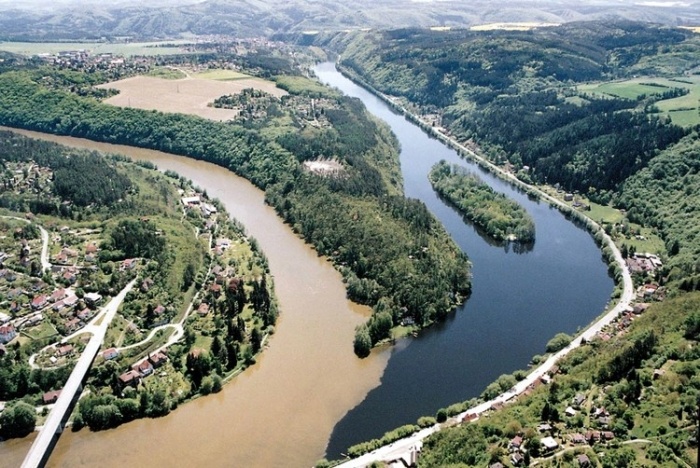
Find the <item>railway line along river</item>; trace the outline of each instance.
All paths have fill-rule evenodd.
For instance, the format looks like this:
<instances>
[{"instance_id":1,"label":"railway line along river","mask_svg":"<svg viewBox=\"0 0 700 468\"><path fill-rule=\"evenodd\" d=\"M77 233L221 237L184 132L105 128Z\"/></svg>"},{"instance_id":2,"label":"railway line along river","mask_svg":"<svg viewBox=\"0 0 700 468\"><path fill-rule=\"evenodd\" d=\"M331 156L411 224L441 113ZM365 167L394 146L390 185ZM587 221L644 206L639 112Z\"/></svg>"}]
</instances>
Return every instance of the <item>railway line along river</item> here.
<instances>
[{"instance_id":1,"label":"railway line along river","mask_svg":"<svg viewBox=\"0 0 700 468\"><path fill-rule=\"evenodd\" d=\"M535 202L502 181L482 171L392 111L385 103L340 75L331 62L316 66L316 74L324 81L363 101L371 112L388 123L401 142L401 159L406 195L423 200L473 261L473 294L466 303L445 322L389 349L375 351L365 361L355 358L351 345L355 327L369 311L346 301L340 274L292 233L263 202L263 193L226 170L203 162L152 151L29 132L21 133L70 145L127 154L133 158L152 161L162 169L172 169L193 180L223 202L231 214L244 223L249 233L257 238L269 261L282 307L276 333L260 361L217 394L188 403L164 418L135 421L110 431L63 433L48 466L275 466L308 467L325 454L335 458L350 445L374 437L397 426L414 422L421 415L434 414L438 408L475 396L500 375L526 366L531 356L543 352L546 342L559 331L572 333L602 313L614 286L591 236L544 203ZM491 244L435 195L426 176L431 166L441 159L469 167L494 188L521 203L536 220L537 240L532 248L519 250ZM21 460L31 440L0 443L6 461Z\"/></svg>"}]
</instances>

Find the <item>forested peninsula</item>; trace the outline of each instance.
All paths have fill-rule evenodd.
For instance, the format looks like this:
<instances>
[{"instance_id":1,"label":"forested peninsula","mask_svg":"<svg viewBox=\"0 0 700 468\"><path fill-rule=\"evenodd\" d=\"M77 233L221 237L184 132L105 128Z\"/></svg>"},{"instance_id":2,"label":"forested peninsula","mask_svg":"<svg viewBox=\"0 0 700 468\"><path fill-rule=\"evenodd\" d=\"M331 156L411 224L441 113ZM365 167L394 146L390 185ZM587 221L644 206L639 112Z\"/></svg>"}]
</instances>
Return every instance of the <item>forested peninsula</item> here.
<instances>
[{"instance_id":1,"label":"forested peninsula","mask_svg":"<svg viewBox=\"0 0 700 468\"><path fill-rule=\"evenodd\" d=\"M429 178L434 189L451 203L456 206L461 214L485 231L487 235L497 241L516 241L522 243L530 243L535 241L535 225L531 217L518 203L495 191L476 176L457 166L450 166L446 161L442 161L432 168Z\"/></svg>"},{"instance_id":2,"label":"forested peninsula","mask_svg":"<svg viewBox=\"0 0 700 468\"><path fill-rule=\"evenodd\" d=\"M370 346L391 336L391 329L407 319L419 328L445 317L470 291L469 261L421 202L404 198L402 192L396 143L387 129L368 115L361 103L297 76L286 80L291 95L265 106L254 118L227 123L216 122L192 116L110 106L101 102L99 97L79 95L75 90L87 79L84 74L29 64L24 68L0 74L0 124L40 131L155 149L209 161L227 168L246 178L265 191L267 202L274 207L283 219L321 254L330 257L343 275L351 300L374 306L375 312L369 323L357 333L364 338L369 331L370 340L354 343L358 355L367 355ZM318 117L324 124L318 127L307 125L299 117L300 100L311 106L312 99L324 111ZM333 174L314 173L305 162L333 159L341 169Z\"/></svg>"}]
</instances>

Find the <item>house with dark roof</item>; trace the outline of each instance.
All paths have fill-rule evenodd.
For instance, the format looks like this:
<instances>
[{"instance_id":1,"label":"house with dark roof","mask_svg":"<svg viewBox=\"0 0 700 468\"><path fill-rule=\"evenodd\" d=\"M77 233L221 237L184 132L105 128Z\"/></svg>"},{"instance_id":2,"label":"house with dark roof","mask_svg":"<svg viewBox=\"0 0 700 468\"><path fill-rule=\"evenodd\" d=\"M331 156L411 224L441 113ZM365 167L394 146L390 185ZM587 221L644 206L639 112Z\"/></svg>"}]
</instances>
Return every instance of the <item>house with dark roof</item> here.
<instances>
[{"instance_id":1,"label":"house with dark roof","mask_svg":"<svg viewBox=\"0 0 700 468\"><path fill-rule=\"evenodd\" d=\"M144 377L152 374L154 369L152 363L147 359L146 359L132 366L132 370L139 372L140 375Z\"/></svg>"},{"instance_id":2,"label":"house with dark roof","mask_svg":"<svg viewBox=\"0 0 700 468\"><path fill-rule=\"evenodd\" d=\"M57 356L61 357L66 356L72 353L74 349L73 345L69 344L65 344L65 345L58 347L56 352Z\"/></svg>"},{"instance_id":3,"label":"house with dark roof","mask_svg":"<svg viewBox=\"0 0 700 468\"><path fill-rule=\"evenodd\" d=\"M511 463L515 466L518 466L523 463L524 459L522 455L518 452L516 452L511 454L510 459Z\"/></svg>"},{"instance_id":4,"label":"house with dark roof","mask_svg":"<svg viewBox=\"0 0 700 468\"><path fill-rule=\"evenodd\" d=\"M105 360L109 360L114 359L119 356L119 351L115 348L109 348L105 350L104 350L102 354L102 355Z\"/></svg>"},{"instance_id":5,"label":"house with dark roof","mask_svg":"<svg viewBox=\"0 0 700 468\"><path fill-rule=\"evenodd\" d=\"M137 386L141 379L140 373L134 370L130 370L118 376L120 383L124 386L130 386L128 385Z\"/></svg>"},{"instance_id":6,"label":"house with dark roof","mask_svg":"<svg viewBox=\"0 0 700 468\"><path fill-rule=\"evenodd\" d=\"M154 368L158 368L165 364L166 363L168 359L166 355L161 351L158 352L153 354L148 357L148 359L151 363L153 367Z\"/></svg>"},{"instance_id":7,"label":"house with dark roof","mask_svg":"<svg viewBox=\"0 0 700 468\"><path fill-rule=\"evenodd\" d=\"M520 450L520 449L522 445L523 441L522 437L518 435L511 439L509 443L509 451L515 451Z\"/></svg>"}]
</instances>

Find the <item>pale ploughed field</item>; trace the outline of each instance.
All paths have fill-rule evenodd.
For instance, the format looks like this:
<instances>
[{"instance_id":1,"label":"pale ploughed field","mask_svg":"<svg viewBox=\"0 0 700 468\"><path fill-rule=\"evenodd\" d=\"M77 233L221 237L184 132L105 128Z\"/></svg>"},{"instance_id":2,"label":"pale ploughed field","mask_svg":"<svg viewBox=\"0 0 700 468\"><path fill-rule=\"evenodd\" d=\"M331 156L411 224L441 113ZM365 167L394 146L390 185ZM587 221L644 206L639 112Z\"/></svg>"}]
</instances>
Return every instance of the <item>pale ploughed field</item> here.
<instances>
[{"instance_id":1,"label":"pale ploughed field","mask_svg":"<svg viewBox=\"0 0 700 468\"><path fill-rule=\"evenodd\" d=\"M129 107L150 110L156 110L169 113L179 113L195 115L212 120L221 121L229 120L238 116L238 111L234 109L222 109L207 106L217 98L226 95L241 93L243 89L252 88L264 91L275 96L280 97L288 93L276 87L275 83L257 78L247 78L225 81L190 77L178 80L166 79L143 76L138 76L100 85L100 88L113 88L119 90L119 94L104 101L109 104L121 107Z\"/></svg>"}]
</instances>

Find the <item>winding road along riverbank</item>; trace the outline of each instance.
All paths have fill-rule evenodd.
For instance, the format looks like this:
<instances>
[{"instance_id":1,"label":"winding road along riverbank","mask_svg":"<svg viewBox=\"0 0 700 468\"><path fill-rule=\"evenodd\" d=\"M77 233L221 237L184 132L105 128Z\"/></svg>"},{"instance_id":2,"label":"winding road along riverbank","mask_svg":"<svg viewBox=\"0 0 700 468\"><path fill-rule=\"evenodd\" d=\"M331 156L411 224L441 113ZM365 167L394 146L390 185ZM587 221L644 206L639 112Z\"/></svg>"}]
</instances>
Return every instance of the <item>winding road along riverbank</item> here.
<instances>
[{"instance_id":1,"label":"winding road along riverbank","mask_svg":"<svg viewBox=\"0 0 700 468\"><path fill-rule=\"evenodd\" d=\"M376 461L391 461L402 457L406 460L411 460L411 453L420 449L423 440L443 427L449 427L460 423L468 415L479 415L491 409L494 404L505 403L523 393L532 385L550 371L557 362L572 351L593 338L605 327L611 323L622 313L629 309L635 296L632 279L621 253L613 241L598 224L594 224L596 230L603 234L604 244L613 251L615 261L622 271L622 282L623 290L617 303L606 313L573 339L568 346L552 355L536 368L530 372L526 378L519 382L509 391L451 418L447 422L422 430L411 436L375 450L365 455L338 465L345 468L360 468L365 467ZM464 154L500 177L516 186L527 189L549 203L566 211L571 209L568 205L546 193L536 186L526 184L519 180L512 174L503 170L486 159L423 120L417 114L411 114L406 108L400 108L402 114L421 124L424 129L444 143L458 149ZM381 99L393 106L393 102L388 96L380 94Z\"/></svg>"}]
</instances>

